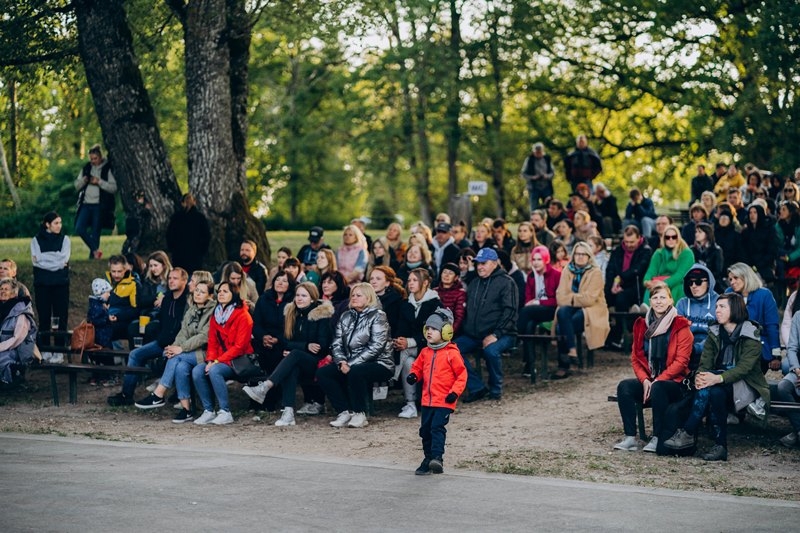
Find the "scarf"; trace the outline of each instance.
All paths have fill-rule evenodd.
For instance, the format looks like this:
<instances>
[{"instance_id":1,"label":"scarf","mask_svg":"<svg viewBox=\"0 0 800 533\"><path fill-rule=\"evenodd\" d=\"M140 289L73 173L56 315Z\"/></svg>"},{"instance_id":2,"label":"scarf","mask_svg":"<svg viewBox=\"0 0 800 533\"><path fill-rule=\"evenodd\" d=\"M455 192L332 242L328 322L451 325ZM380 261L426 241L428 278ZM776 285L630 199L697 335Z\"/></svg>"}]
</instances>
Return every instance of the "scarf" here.
<instances>
[{"instance_id":1,"label":"scarf","mask_svg":"<svg viewBox=\"0 0 800 533\"><path fill-rule=\"evenodd\" d=\"M220 302L216 307L214 311L214 318L218 325L222 326L226 323L231 316L235 308L235 306L231 304L224 306Z\"/></svg>"},{"instance_id":2,"label":"scarf","mask_svg":"<svg viewBox=\"0 0 800 533\"><path fill-rule=\"evenodd\" d=\"M726 370L732 368L735 364L733 350L734 345L738 340L741 334L742 324L738 324L734 330L729 334L724 326L720 326L720 333L719 337L720 341L720 350L715 362L715 369L720 370Z\"/></svg>"},{"instance_id":3,"label":"scarf","mask_svg":"<svg viewBox=\"0 0 800 533\"><path fill-rule=\"evenodd\" d=\"M573 273L574 277L572 281L572 287L571 285L572 292L577 293L579 292L580 283L585 272L592 268L592 265L588 265L584 267L580 268L574 265L571 261L568 265L568 269Z\"/></svg>"},{"instance_id":4,"label":"scarf","mask_svg":"<svg viewBox=\"0 0 800 533\"><path fill-rule=\"evenodd\" d=\"M674 320L677 315L677 310L671 305L661 317L657 317L655 313L651 308L645 319L648 326L644 335L645 341L645 351L648 356L648 362L652 378L657 377L664 369L666 365L669 337L669 333Z\"/></svg>"},{"instance_id":5,"label":"scarf","mask_svg":"<svg viewBox=\"0 0 800 533\"><path fill-rule=\"evenodd\" d=\"M22 300L18 297L12 297L4 302L0 302L0 323L2 323L8 316L13 308L17 303Z\"/></svg>"},{"instance_id":6,"label":"scarf","mask_svg":"<svg viewBox=\"0 0 800 533\"><path fill-rule=\"evenodd\" d=\"M421 266L422 264L421 260L417 262L406 262L406 267L410 270L412 270Z\"/></svg>"},{"instance_id":7,"label":"scarf","mask_svg":"<svg viewBox=\"0 0 800 533\"><path fill-rule=\"evenodd\" d=\"M541 274L533 270L532 274L534 277L534 282L536 291L535 296L536 299L541 301L541 300L546 298L546 291L544 275L543 273Z\"/></svg>"}]
</instances>

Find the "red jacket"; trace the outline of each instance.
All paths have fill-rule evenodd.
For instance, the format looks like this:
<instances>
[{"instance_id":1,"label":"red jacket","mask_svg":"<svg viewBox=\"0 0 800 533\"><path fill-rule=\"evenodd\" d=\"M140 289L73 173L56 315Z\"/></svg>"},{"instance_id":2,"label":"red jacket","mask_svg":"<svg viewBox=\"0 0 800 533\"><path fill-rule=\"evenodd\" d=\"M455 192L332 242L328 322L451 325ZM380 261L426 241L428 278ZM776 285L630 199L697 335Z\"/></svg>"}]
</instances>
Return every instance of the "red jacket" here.
<instances>
[{"instance_id":1,"label":"red jacket","mask_svg":"<svg viewBox=\"0 0 800 533\"><path fill-rule=\"evenodd\" d=\"M669 380L681 383L689 373L688 366L692 352L694 339L690 329L690 322L685 317L678 315L674 320L670 330L667 351L666 367L655 379L661 381ZM647 357L644 350L644 335L647 329L646 321L642 316L635 320L633 331L633 344L631 358L633 370L640 383L651 377L651 373Z\"/></svg>"},{"instance_id":2,"label":"red jacket","mask_svg":"<svg viewBox=\"0 0 800 533\"><path fill-rule=\"evenodd\" d=\"M467 294L461 282L458 279L451 288L447 289L441 286L437 287L435 291L439 294L439 299L443 306L452 311L454 317L453 330L456 334L459 332L466 313L466 302Z\"/></svg>"},{"instance_id":3,"label":"red jacket","mask_svg":"<svg viewBox=\"0 0 800 533\"><path fill-rule=\"evenodd\" d=\"M210 322L208 345L206 356L206 361L216 360L229 365L231 360L243 355L255 353L251 343L253 320L245 304L236 308L224 325L219 325L213 315Z\"/></svg>"},{"instance_id":4,"label":"red jacket","mask_svg":"<svg viewBox=\"0 0 800 533\"><path fill-rule=\"evenodd\" d=\"M556 293L561 277L561 272L550 265L547 265L543 274L544 280L546 298L540 300L539 305L557 307ZM535 299L538 289L535 285L535 275L533 271L527 277L525 292L525 303Z\"/></svg>"},{"instance_id":5,"label":"red jacket","mask_svg":"<svg viewBox=\"0 0 800 533\"><path fill-rule=\"evenodd\" d=\"M454 392L460 397L466 388L467 372L461 355L455 344L451 342L436 351L427 346L423 348L410 369L410 373L416 374L422 386L422 395L421 406L426 407L441 407L455 409L456 402L448 403L444 400L450 392Z\"/></svg>"}]
</instances>

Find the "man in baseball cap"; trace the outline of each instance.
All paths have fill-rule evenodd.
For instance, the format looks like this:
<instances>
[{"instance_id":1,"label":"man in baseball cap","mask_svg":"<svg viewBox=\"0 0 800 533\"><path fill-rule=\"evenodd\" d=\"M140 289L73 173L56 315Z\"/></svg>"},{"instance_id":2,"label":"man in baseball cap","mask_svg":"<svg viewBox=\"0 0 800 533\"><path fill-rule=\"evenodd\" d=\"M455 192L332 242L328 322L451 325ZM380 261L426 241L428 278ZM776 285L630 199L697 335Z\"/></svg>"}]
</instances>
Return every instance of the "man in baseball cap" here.
<instances>
[{"instance_id":1,"label":"man in baseball cap","mask_svg":"<svg viewBox=\"0 0 800 533\"><path fill-rule=\"evenodd\" d=\"M314 226L310 228L308 238L309 244L303 246L298 253L297 257L304 266L306 270L316 264L317 254L320 249L325 248L331 248L326 244L324 242L324 231L322 227L318 226Z\"/></svg>"}]
</instances>

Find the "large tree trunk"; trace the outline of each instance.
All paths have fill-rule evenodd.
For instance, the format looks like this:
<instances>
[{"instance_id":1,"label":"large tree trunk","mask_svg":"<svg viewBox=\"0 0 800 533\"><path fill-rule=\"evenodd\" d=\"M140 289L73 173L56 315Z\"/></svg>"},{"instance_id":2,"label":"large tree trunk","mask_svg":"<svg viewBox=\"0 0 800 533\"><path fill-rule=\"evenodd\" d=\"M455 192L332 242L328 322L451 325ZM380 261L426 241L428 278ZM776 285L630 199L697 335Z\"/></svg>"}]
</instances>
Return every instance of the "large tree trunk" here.
<instances>
[{"instance_id":1,"label":"large tree trunk","mask_svg":"<svg viewBox=\"0 0 800 533\"><path fill-rule=\"evenodd\" d=\"M448 192L448 211L452 214L458 190L458 156L461 137L460 118L461 103L460 94L461 47L460 16L456 0L450 0L449 4L450 10L451 28L448 55L448 62L452 78L450 87L445 119L446 126L445 133L447 144Z\"/></svg>"},{"instance_id":2,"label":"large tree trunk","mask_svg":"<svg viewBox=\"0 0 800 533\"><path fill-rule=\"evenodd\" d=\"M149 225L143 228L142 250L151 250L165 247L166 226L180 198L180 191L156 122L155 115L139 70L133 48L133 43L122 0L76 0L74 4L78 29L79 49L103 135L103 140L111 158L123 205L127 211L132 210L134 200L131 193L135 190L143 190L153 207Z\"/></svg>"}]
</instances>

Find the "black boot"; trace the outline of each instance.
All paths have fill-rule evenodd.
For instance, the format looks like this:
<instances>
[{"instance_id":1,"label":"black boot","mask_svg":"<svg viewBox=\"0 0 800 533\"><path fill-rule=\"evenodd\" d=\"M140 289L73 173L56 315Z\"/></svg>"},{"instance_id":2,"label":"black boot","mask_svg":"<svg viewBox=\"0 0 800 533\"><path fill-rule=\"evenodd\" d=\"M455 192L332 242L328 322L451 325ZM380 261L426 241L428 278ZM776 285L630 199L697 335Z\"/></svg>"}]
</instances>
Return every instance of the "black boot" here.
<instances>
[{"instance_id":1,"label":"black boot","mask_svg":"<svg viewBox=\"0 0 800 533\"><path fill-rule=\"evenodd\" d=\"M704 454L701 458L707 461L727 461L727 448L721 445L717 444L711 448L708 453Z\"/></svg>"},{"instance_id":2,"label":"black boot","mask_svg":"<svg viewBox=\"0 0 800 533\"><path fill-rule=\"evenodd\" d=\"M431 473L430 464L431 460L429 457L425 457L418 468L415 471L415 475L428 475Z\"/></svg>"},{"instance_id":3,"label":"black boot","mask_svg":"<svg viewBox=\"0 0 800 533\"><path fill-rule=\"evenodd\" d=\"M436 457L431 459L429 463L429 467L431 472L435 474L439 474L443 473L443 459L440 457Z\"/></svg>"}]
</instances>

